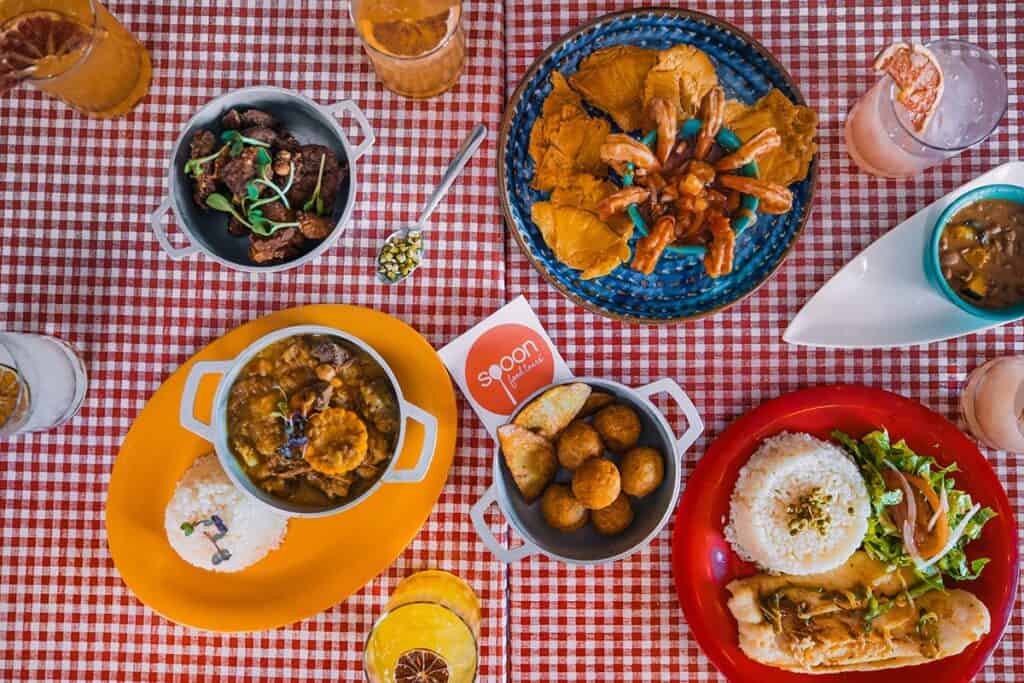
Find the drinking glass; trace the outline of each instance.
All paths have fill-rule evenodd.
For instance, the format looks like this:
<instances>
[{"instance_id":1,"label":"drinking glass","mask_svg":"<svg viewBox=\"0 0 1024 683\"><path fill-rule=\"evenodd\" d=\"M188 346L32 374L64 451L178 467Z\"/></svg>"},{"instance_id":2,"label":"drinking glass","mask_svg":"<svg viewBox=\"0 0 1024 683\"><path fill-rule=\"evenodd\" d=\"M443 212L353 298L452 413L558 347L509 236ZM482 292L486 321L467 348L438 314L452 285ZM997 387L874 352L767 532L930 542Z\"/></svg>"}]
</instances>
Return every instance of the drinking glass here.
<instances>
[{"instance_id":1,"label":"drinking glass","mask_svg":"<svg viewBox=\"0 0 1024 683\"><path fill-rule=\"evenodd\" d=\"M58 338L43 335L0 332L0 439L21 433L49 430L61 425L77 414L85 397L87 386L87 377L84 364L74 348Z\"/></svg>"},{"instance_id":2,"label":"drinking glass","mask_svg":"<svg viewBox=\"0 0 1024 683\"><path fill-rule=\"evenodd\" d=\"M26 31L26 35L62 35L51 30L55 22L70 22L84 38L74 42L74 47L56 55L52 53L53 45L23 45L17 51L23 55L34 54L32 62L26 70L17 74L33 86L60 99L81 113L98 118L112 118L126 114L135 107L148 90L151 78L151 61L146 48L109 13L99 0L3 0L0 4L0 32L15 28L22 22L31 21L43 31Z\"/></svg>"},{"instance_id":3,"label":"drinking glass","mask_svg":"<svg viewBox=\"0 0 1024 683\"><path fill-rule=\"evenodd\" d=\"M430 98L446 91L455 85L462 73L465 56L465 38L462 26L462 0L352 0L350 8L352 19L365 50L380 80L385 87L399 95L419 99Z\"/></svg>"},{"instance_id":4,"label":"drinking glass","mask_svg":"<svg viewBox=\"0 0 1024 683\"><path fill-rule=\"evenodd\" d=\"M897 86L887 74L856 102L848 114L845 126L845 136L849 155L864 172L881 177L904 178L915 176L924 170L981 142L993 132L1007 110L1008 92L1006 76L994 58L981 48L961 40L940 40L926 44L941 66L945 78L944 90L935 112L924 131L918 132L913 129L906 109L896 100Z\"/></svg>"}]
</instances>

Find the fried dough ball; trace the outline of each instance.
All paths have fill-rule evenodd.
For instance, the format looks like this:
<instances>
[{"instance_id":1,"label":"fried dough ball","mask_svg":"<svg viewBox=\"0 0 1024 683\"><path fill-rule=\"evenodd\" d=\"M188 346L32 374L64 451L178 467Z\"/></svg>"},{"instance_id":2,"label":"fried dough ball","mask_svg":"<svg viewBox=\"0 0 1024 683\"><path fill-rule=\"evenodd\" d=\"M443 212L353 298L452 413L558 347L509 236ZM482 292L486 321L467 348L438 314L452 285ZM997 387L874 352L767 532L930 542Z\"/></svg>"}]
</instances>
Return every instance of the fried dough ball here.
<instances>
[{"instance_id":1,"label":"fried dough ball","mask_svg":"<svg viewBox=\"0 0 1024 683\"><path fill-rule=\"evenodd\" d=\"M306 427L307 445L304 451L304 458L315 471L330 475L339 475L354 470L362 464L366 457L368 449L368 434L366 426L357 413L341 408L330 408L310 417Z\"/></svg>"},{"instance_id":2,"label":"fried dough ball","mask_svg":"<svg viewBox=\"0 0 1024 683\"><path fill-rule=\"evenodd\" d=\"M620 474L615 464L608 460L601 458L592 458L583 462L575 471L571 485L574 496L586 507L592 510L596 510L606 507L612 503L620 493L621 489Z\"/></svg>"},{"instance_id":3,"label":"fried dough ball","mask_svg":"<svg viewBox=\"0 0 1024 683\"><path fill-rule=\"evenodd\" d=\"M625 452L637 444L642 428L639 418L635 411L626 405L616 404L602 409L594 416L593 425L609 449L614 452L619 453Z\"/></svg>"},{"instance_id":4,"label":"fried dough ball","mask_svg":"<svg viewBox=\"0 0 1024 683\"><path fill-rule=\"evenodd\" d=\"M656 449L644 446L640 446L627 451L620 464L620 471L623 491L631 496L642 497L646 496L658 488L664 478L664 462L661 454Z\"/></svg>"},{"instance_id":5,"label":"fried dough ball","mask_svg":"<svg viewBox=\"0 0 1024 683\"><path fill-rule=\"evenodd\" d=\"M557 438L557 456L561 465L567 469L574 470L586 460L600 455L603 451L603 445L597 432L589 423L578 420L569 424Z\"/></svg>"},{"instance_id":6,"label":"fried dough ball","mask_svg":"<svg viewBox=\"0 0 1024 683\"><path fill-rule=\"evenodd\" d=\"M586 525L589 517L589 512L573 495L568 486L561 484L552 484L545 491L541 500L541 510L547 524L554 528L564 532L576 531Z\"/></svg>"},{"instance_id":7,"label":"fried dough ball","mask_svg":"<svg viewBox=\"0 0 1024 683\"><path fill-rule=\"evenodd\" d=\"M624 494L620 493L613 503L602 509L592 511L591 517L595 530L599 533L606 536L617 535L626 529L632 522L634 518L634 513L628 497Z\"/></svg>"}]
</instances>

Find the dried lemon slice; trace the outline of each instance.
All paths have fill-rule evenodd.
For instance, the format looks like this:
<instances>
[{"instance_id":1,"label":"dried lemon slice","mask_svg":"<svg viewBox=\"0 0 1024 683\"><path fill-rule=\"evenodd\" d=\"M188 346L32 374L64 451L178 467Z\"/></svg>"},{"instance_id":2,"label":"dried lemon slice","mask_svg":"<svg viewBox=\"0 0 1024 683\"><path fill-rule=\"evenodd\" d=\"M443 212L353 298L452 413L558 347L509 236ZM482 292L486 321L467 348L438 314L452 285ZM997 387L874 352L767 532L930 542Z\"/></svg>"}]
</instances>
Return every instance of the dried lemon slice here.
<instances>
[{"instance_id":1,"label":"dried lemon slice","mask_svg":"<svg viewBox=\"0 0 1024 683\"><path fill-rule=\"evenodd\" d=\"M0 27L0 93L12 88L21 81L32 76L43 77L50 75L49 71L63 65L66 61L76 59L81 51L87 46L91 33L88 27L58 12L44 10L27 12L15 17Z\"/></svg>"},{"instance_id":2,"label":"dried lemon slice","mask_svg":"<svg viewBox=\"0 0 1024 683\"><path fill-rule=\"evenodd\" d=\"M14 369L6 366L0 365L0 425L5 424L15 412L19 405L22 395L22 387L19 375Z\"/></svg>"},{"instance_id":3,"label":"dried lemon slice","mask_svg":"<svg viewBox=\"0 0 1024 683\"><path fill-rule=\"evenodd\" d=\"M368 432L363 420L354 412L336 407L325 410L310 417L306 429L308 440L304 453L304 457L314 470L329 475L343 474L359 467L366 458L368 450Z\"/></svg>"}]
</instances>

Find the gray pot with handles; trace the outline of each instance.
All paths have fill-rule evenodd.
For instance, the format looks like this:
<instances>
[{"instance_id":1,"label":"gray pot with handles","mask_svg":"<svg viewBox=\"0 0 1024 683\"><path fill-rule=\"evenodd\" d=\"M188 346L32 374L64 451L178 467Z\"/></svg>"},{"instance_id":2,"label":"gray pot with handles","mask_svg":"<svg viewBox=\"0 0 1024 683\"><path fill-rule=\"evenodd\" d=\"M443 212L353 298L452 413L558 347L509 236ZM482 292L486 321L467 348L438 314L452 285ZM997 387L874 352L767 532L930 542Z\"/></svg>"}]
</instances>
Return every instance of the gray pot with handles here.
<instances>
[{"instance_id":1,"label":"gray pot with handles","mask_svg":"<svg viewBox=\"0 0 1024 683\"><path fill-rule=\"evenodd\" d=\"M369 121L353 100L342 100L330 105L321 105L298 93L271 86L253 86L229 92L208 102L189 121L175 143L167 173L167 195L150 217L150 226L161 247L174 260L185 259L200 251L229 268L252 273L267 273L297 268L315 259L334 244L350 223L357 187L357 162L374 143L375 137ZM348 175L341 185L331 218L334 227L328 236L303 254L286 262L263 265L251 262L248 256L248 236L233 236L226 230L227 214L197 207L192 198L192 184L182 169L189 156L189 143L199 128L221 131L220 118L231 108L259 108L272 114L303 144L319 144L330 148L348 166ZM187 246L173 246L162 217L172 208L179 228L189 240ZM361 131L362 139L357 145L351 142L337 119L344 115L352 116Z\"/></svg>"},{"instance_id":2,"label":"gray pot with handles","mask_svg":"<svg viewBox=\"0 0 1024 683\"><path fill-rule=\"evenodd\" d=\"M523 401L509 420L540 394L556 385L580 382L613 395L617 401L634 409L639 416L642 428L639 444L656 448L664 457L664 480L657 490L640 500L631 499L636 519L622 534L610 537L599 535L590 524L577 532L565 533L548 526L541 513L539 500L527 504L518 489L504 460L500 446L496 447L493 460L494 482L472 508L470 513L475 528L482 541L501 562L510 563L538 553L569 564L586 565L609 563L625 558L649 544L667 523L676 505L681 486L681 457L704 430L703 422L691 400L674 380L665 378L635 389L613 381L584 376L544 387ZM505 518L524 540L523 545L508 549L491 533L484 518L487 508L496 502ZM676 437L666 419L649 398L660 393L668 394L679 406L687 420L687 429L682 436ZM571 478L562 471L556 481L563 482Z\"/></svg>"}]
</instances>

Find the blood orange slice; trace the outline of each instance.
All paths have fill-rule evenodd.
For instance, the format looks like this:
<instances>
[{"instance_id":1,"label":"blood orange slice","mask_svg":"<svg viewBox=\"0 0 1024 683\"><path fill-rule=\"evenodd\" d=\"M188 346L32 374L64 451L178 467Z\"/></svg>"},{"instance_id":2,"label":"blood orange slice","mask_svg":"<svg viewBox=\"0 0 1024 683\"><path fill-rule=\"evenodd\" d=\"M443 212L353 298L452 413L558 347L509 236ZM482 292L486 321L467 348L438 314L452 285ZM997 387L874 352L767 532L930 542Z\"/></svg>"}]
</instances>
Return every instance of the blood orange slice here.
<instances>
[{"instance_id":1,"label":"blood orange slice","mask_svg":"<svg viewBox=\"0 0 1024 683\"><path fill-rule=\"evenodd\" d=\"M40 75L40 66L70 57L86 46L90 37L90 29L71 18L54 11L33 11L17 15L0 27L0 95L12 88L20 82L34 75Z\"/></svg>"},{"instance_id":2,"label":"blood orange slice","mask_svg":"<svg viewBox=\"0 0 1024 683\"><path fill-rule=\"evenodd\" d=\"M911 123L918 132L923 131L937 108L944 89L944 77L942 69L933 53L923 46L899 42L891 45L880 52L874 61L873 66L876 71L888 74L895 82L898 88L897 99L909 112Z\"/></svg>"}]
</instances>

